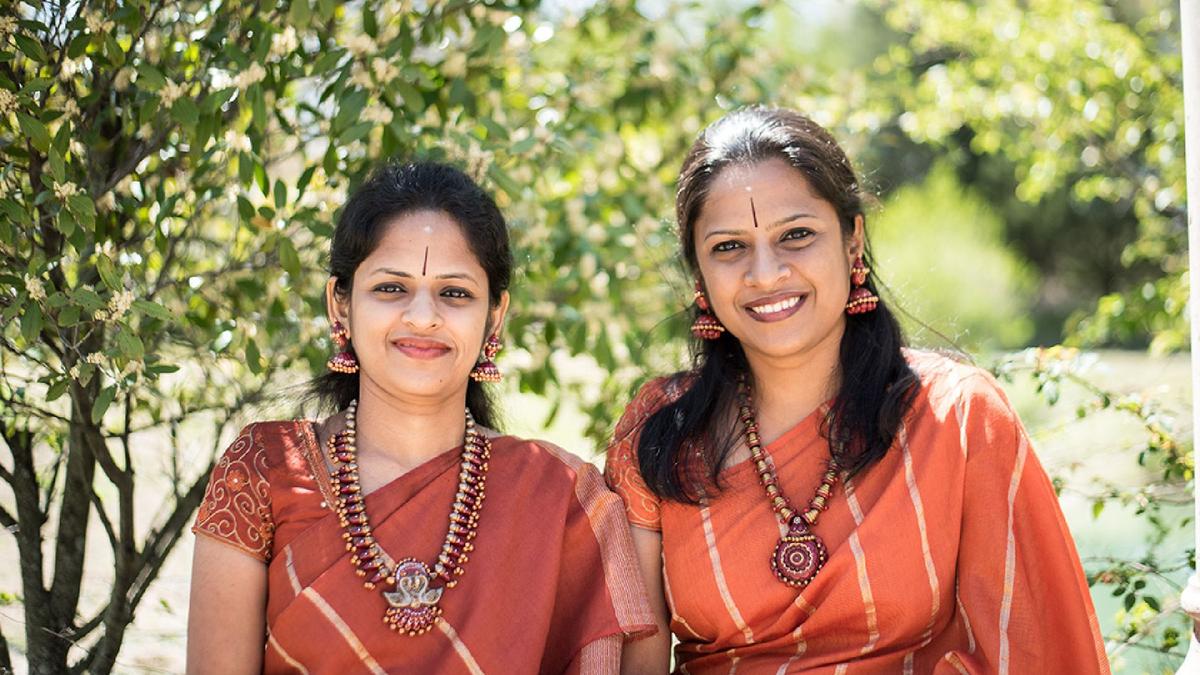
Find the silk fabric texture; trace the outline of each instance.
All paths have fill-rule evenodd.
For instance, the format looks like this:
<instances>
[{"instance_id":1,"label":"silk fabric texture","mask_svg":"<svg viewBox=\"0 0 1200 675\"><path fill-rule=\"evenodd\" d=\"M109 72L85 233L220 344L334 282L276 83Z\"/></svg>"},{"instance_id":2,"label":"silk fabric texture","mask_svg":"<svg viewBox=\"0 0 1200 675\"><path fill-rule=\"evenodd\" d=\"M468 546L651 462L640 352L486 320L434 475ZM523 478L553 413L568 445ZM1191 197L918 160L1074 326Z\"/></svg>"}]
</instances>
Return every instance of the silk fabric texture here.
<instances>
[{"instance_id":1,"label":"silk fabric texture","mask_svg":"<svg viewBox=\"0 0 1200 675\"><path fill-rule=\"evenodd\" d=\"M387 605L380 588L368 591L353 571L336 516L327 467L311 421L257 423L246 427L217 463L192 531L235 547L268 565L266 673L594 673L617 672L621 640L655 630L632 553L632 544L619 499L605 487L597 468L552 445L505 436L493 437L487 490L474 550L457 587L446 590L440 602L445 614L430 633L412 637L395 633L382 621ZM376 539L393 560L414 557L430 565L440 550L457 484L460 448L445 452L367 495L366 503Z\"/></svg>"},{"instance_id":2,"label":"silk fabric texture","mask_svg":"<svg viewBox=\"0 0 1200 675\"><path fill-rule=\"evenodd\" d=\"M1054 491L1009 401L989 373L935 353L905 352L922 385L892 447L880 462L838 489L813 529L829 549L829 560L811 584L801 591L782 584L771 572L770 557L783 530L773 514L753 466L746 460L720 473L721 489L696 506L660 501L647 488L637 469L636 451L640 428L651 413L682 393L687 381L680 377L654 380L642 389L621 420L607 458L606 479L625 501L627 515L633 526L661 532L670 627L678 641L675 654L677 672L699 675L714 673L1014 673L1109 673L1109 669L1087 583ZM818 410L767 446L784 493L795 503L805 503L818 485L829 456Z\"/></svg>"}]
</instances>

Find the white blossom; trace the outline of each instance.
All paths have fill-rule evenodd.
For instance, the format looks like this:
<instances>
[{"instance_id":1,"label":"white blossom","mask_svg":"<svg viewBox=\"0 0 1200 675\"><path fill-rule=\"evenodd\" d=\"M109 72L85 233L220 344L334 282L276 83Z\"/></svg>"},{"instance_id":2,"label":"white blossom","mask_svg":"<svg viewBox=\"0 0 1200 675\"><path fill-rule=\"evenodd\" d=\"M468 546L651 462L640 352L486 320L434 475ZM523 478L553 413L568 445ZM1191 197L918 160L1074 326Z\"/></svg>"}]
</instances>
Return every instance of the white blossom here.
<instances>
[{"instance_id":1,"label":"white blossom","mask_svg":"<svg viewBox=\"0 0 1200 675\"><path fill-rule=\"evenodd\" d=\"M110 190L95 201L96 208L102 212L108 212L113 211L116 207L115 196L114 192Z\"/></svg>"},{"instance_id":2,"label":"white blossom","mask_svg":"<svg viewBox=\"0 0 1200 675\"><path fill-rule=\"evenodd\" d=\"M17 19L13 16L4 16L0 18L0 39L4 39L16 32L17 26Z\"/></svg>"},{"instance_id":3,"label":"white blossom","mask_svg":"<svg viewBox=\"0 0 1200 675\"><path fill-rule=\"evenodd\" d=\"M227 148L231 151L249 153L252 149L251 141L246 134L233 129L228 129L224 135L224 141Z\"/></svg>"},{"instance_id":4,"label":"white blossom","mask_svg":"<svg viewBox=\"0 0 1200 675\"><path fill-rule=\"evenodd\" d=\"M71 366L68 373L69 377L73 380L79 380L80 374L80 368L78 364L76 364Z\"/></svg>"},{"instance_id":5,"label":"white blossom","mask_svg":"<svg viewBox=\"0 0 1200 675\"><path fill-rule=\"evenodd\" d=\"M89 354L85 357L85 361L90 364L101 366L105 364L105 358L103 354L99 352L94 352Z\"/></svg>"},{"instance_id":6,"label":"white blossom","mask_svg":"<svg viewBox=\"0 0 1200 675\"><path fill-rule=\"evenodd\" d=\"M114 25L113 21L105 18L99 10L88 10L85 14L85 20L88 32L92 34L100 34L110 31Z\"/></svg>"},{"instance_id":7,"label":"white blossom","mask_svg":"<svg viewBox=\"0 0 1200 675\"><path fill-rule=\"evenodd\" d=\"M392 110L383 105L375 104L368 106L361 112L360 117L363 121L385 125L390 123L393 118L393 114Z\"/></svg>"},{"instance_id":8,"label":"white blossom","mask_svg":"<svg viewBox=\"0 0 1200 675\"><path fill-rule=\"evenodd\" d=\"M70 182L60 183L54 182L53 187L54 193L57 199L61 200L65 200L69 197L78 193L78 188L74 183Z\"/></svg>"},{"instance_id":9,"label":"white blossom","mask_svg":"<svg viewBox=\"0 0 1200 675\"><path fill-rule=\"evenodd\" d=\"M376 80L382 84L388 83L395 79L399 74L399 69L394 64L383 58L374 58L371 64L371 68Z\"/></svg>"},{"instance_id":10,"label":"white blossom","mask_svg":"<svg viewBox=\"0 0 1200 675\"><path fill-rule=\"evenodd\" d=\"M133 74L134 72L132 68L124 67L119 70L115 76L113 85L116 90L120 92L123 92L127 90L132 82Z\"/></svg>"},{"instance_id":11,"label":"white blossom","mask_svg":"<svg viewBox=\"0 0 1200 675\"><path fill-rule=\"evenodd\" d=\"M131 291L126 290L114 295L110 298L108 307L109 317L109 321L115 321L121 318L130 308L135 298Z\"/></svg>"},{"instance_id":12,"label":"white blossom","mask_svg":"<svg viewBox=\"0 0 1200 675\"><path fill-rule=\"evenodd\" d=\"M35 276L26 275L25 280L25 286L30 298L36 301L42 301L46 299L46 294L45 289L40 279Z\"/></svg>"},{"instance_id":13,"label":"white blossom","mask_svg":"<svg viewBox=\"0 0 1200 675\"><path fill-rule=\"evenodd\" d=\"M371 37L365 34L360 34L349 37L345 42L345 47L356 57L361 57L375 53L377 49L377 45Z\"/></svg>"},{"instance_id":14,"label":"white blossom","mask_svg":"<svg viewBox=\"0 0 1200 675\"><path fill-rule=\"evenodd\" d=\"M0 116L5 116L17 109L19 101L16 95L6 89L0 89Z\"/></svg>"},{"instance_id":15,"label":"white blossom","mask_svg":"<svg viewBox=\"0 0 1200 675\"><path fill-rule=\"evenodd\" d=\"M297 49L299 43L295 29L289 25L283 32L273 35L270 50L270 56L276 59L284 57Z\"/></svg>"},{"instance_id":16,"label":"white blossom","mask_svg":"<svg viewBox=\"0 0 1200 675\"><path fill-rule=\"evenodd\" d=\"M267 73L264 67L260 64L256 62L244 71L240 72L233 80L234 84L238 89L243 90L256 83L265 79Z\"/></svg>"},{"instance_id":17,"label":"white blossom","mask_svg":"<svg viewBox=\"0 0 1200 675\"><path fill-rule=\"evenodd\" d=\"M65 118L72 119L79 116L80 110L77 102L73 98L69 98L62 104L62 111Z\"/></svg>"},{"instance_id":18,"label":"white blossom","mask_svg":"<svg viewBox=\"0 0 1200 675\"><path fill-rule=\"evenodd\" d=\"M158 93L161 104L164 108L170 108L175 102L186 95L187 85L168 80Z\"/></svg>"},{"instance_id":19,"label":"white blossom","mask_svg":"<svg viewBox=\"0 0 1200 675\"><path fill-rule=\"evenodd\" d=\"M82 69L83 65L82 59L76 59L66 58L61 63L58 75L59 80L65 82L71 80Z\"/></svg>"}]
</instances>

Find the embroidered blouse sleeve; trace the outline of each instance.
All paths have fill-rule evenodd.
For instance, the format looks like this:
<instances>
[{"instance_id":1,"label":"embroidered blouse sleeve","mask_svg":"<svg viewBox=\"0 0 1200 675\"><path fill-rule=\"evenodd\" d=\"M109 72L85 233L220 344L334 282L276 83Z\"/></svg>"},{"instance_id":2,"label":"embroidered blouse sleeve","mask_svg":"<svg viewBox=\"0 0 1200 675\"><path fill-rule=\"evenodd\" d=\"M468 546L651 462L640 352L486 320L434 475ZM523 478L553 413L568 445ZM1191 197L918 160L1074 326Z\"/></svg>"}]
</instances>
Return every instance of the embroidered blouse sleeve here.
<instances>
[{"instance_id":1,"label":"embroidered blouse sleeve","mask_svg":"<svg viewBox=\"0 0 1200 675\"><path fill-rule=\"evenodd\" d=\"M647 486L639 470L637 451L641 430L647 419L666 402L666 377L646 384L636 395L623 414L614 432L613 440L606 453L605 478L610 488L619 495L624 503L626 516L631 525L655 531L661 531L660 500Z\"/></svg>"},{"instance_id":2,"label":"embroidered blouse sleeve","mask_svg":"<svg viewBox=\"0 0 1200 675\"><path fill-rule=\"evenodd\" d=\"M263 562L269 561L274 529L265 449L258 436L256 424L245 427L216 463L192 529L194 533L211 537L241 550Z\"/></svg>"}]
</instances>

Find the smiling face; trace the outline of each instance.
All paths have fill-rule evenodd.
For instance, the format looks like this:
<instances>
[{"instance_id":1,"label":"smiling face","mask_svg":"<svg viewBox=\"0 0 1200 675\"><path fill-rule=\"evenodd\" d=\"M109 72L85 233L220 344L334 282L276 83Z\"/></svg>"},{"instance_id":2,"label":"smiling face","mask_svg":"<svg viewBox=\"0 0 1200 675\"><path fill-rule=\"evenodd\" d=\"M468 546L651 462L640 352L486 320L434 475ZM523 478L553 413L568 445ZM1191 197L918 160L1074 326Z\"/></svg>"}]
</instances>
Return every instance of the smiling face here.
<instances>
[{"instance_id":1,"label":"smiling face","mask_svg":"<svg viewBox=\"0 0 1200 675\"><path fill-rule=\"evenodd\" d=\"M360 385L394 398L448 398L465 395L469 375L487 335L499 331L508 303L508 293L503 293L497 307L489 307L487 275L455 220L443 211L423 210L404 215L387 224L377 246L356 268L348 298L335 292L335 278L326 286L330 320L339 320L349 329L351 342L360 365Z\"/></svg>"},{"instance_id":2,"label":"smiling face","mask_svg":"<svg viewBox=\"0 0 1200 675\"><path fill-rule=\"evenodd\" d=\"M714 179L694 225L693 242L705 292L718 319L739 340L750 361L778 362L803 357L815 349L838 349L845 324L844 307L850 291L850 265L862 249L863 218L856 216L854 233L845 236L833 205L816 195L804 175L781 159L769 159L755 164L725 167Z\"/></svg>"}]
</instances>

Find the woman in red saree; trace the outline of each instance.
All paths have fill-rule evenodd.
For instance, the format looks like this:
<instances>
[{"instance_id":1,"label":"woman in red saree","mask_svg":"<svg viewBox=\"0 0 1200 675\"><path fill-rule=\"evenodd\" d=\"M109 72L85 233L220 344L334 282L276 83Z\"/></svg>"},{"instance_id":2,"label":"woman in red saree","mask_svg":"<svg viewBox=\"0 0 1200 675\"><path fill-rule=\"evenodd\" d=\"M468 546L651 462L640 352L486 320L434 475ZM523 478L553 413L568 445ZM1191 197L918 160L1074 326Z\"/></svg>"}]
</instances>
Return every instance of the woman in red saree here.
<instances>
[{"instance_id":1,"label":"woman in red saree","mask_svg":"<svg viewBox=\"0 0 1200 675\"><path fill-rule=\"evenodd\" d=\"M342 348L314 388L337 413L323 421L264 422L248 425L217 463L193 530L197 536L189 620L188 671L194 673L616 673L625 638L654 631L619 498L607 490L597 469L550 444L502 435L490 429L494 413L482 384L499 378L493 359L508 302L511 257L504 220L490 197L461 172L435 163L384 167L356 192L344 209L333 241L327 299L334 339Z\"/></svg>"},{"instance_id":2,"label":"woman in red saree","mask_svg":"<svg viewBox=\"0 0 1200 675\"><path fill-rule=\"evenodd\" d=\"M899 325L875 293L858 181L846 156L823 128L792 111L752 108L731 113L702 132L683 165L676 206L684 255L697 280L697 364L692 371L652 381L640 391L620 422L608 454L605 477L624 500L661 634L631 644L624 657L627 672L665 672L669 657L668 627L677 639L676 670L694 675L713 673L1108 673L1108 667L1090 595L1055 493L1004 393L986 372L940 355L905 349Z\"/></svg>"}]
</instances>

